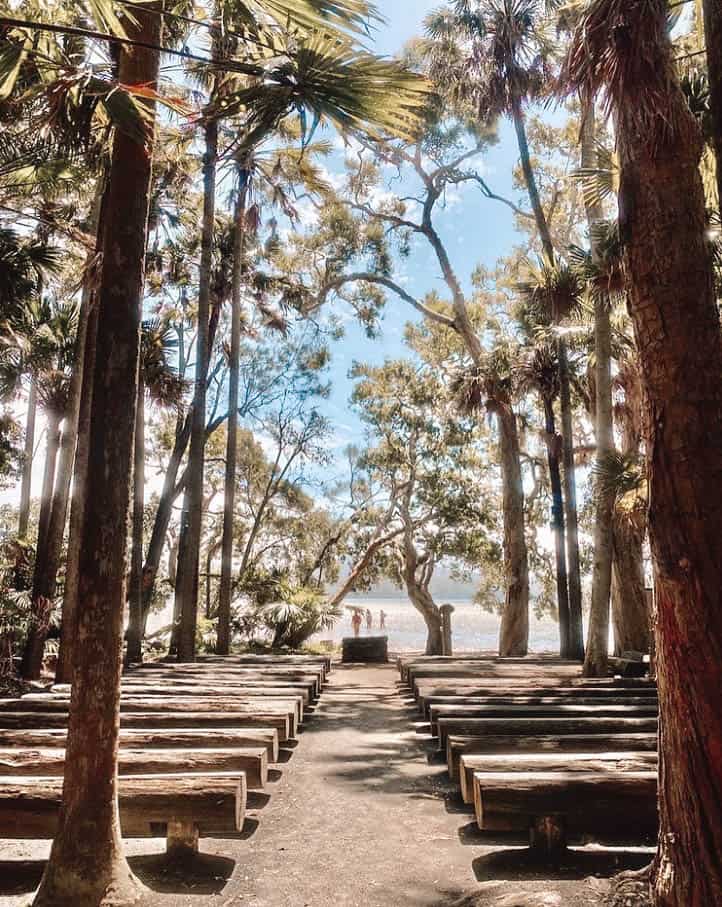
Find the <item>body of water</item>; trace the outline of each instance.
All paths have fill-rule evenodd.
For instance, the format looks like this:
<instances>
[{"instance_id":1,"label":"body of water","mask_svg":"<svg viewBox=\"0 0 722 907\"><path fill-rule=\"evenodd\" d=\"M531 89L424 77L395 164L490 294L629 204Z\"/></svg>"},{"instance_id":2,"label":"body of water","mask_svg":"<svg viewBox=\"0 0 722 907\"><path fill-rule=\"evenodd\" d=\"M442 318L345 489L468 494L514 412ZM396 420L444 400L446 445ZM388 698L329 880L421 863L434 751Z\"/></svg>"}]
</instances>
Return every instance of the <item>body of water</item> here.
<instances>
[{"instance_id":1,"label":"body of water","mask_svg":"<svg viewBox=\"0 0 722 907\"><path fill-rule=\"evenodd\" d=\"M389 599L370 596L359 596L346 599L344 615L331 630L324 631L311 638L313 643L329 640L339 644L343 637L354 635L351 623L352 612L348 606L371 610L373 622L371 629L367 629L365 618L362 625L361 635L388 635L390 649L394 651L419 650L424 648L426 641L426 627L420 614L406 598ZM444 601L454 606L452 617L452 643L454 652L497 651L501 616L487 612L469 599ZM559 652L559 633L558 624L548 617L538 621L532 614L530 618L530 651L536 653ZM380 630L380 613L383 609L385 613L386 629Z\"/></svg>"}]
</instances>

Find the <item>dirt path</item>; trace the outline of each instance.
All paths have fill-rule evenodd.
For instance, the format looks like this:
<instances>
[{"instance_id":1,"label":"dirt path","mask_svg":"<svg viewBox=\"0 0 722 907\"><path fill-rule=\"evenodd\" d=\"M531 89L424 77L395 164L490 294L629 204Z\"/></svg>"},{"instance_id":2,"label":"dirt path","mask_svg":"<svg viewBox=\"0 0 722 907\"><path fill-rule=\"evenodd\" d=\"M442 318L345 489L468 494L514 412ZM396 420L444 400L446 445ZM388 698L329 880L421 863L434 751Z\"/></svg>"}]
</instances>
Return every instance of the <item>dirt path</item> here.
<instances>
[{"instance_id":1,"label":"dirt path","mask_svg":"<svg viewBox=\"0 0 722 907\"><path fill-rule=\"evenodd\" d=\"M599 903L606 884L587 876L614 872L616 859L598 851L586 851L565 870L562 881L549 883L547 871L527 866L523 847L484 844L477 834L470 814L464 811L440 763L430 760L430 739L417 731L418 711L399 693L396 670L391 666L336 666L319 705L308 717L297 746L278 779L269 785L270 797L253 795L242 841L203 840L198 865L170 872L158 850L159 842L130 842L133 867L152 889L147 907L207 907L444 907L460 902L487 907L590 907ZM23 892L33 891L27 881L41 872L36 845L27 868ZM0 898L0 906L19 907L29 902L26 897Z\"/></svg>"}]
</instances>

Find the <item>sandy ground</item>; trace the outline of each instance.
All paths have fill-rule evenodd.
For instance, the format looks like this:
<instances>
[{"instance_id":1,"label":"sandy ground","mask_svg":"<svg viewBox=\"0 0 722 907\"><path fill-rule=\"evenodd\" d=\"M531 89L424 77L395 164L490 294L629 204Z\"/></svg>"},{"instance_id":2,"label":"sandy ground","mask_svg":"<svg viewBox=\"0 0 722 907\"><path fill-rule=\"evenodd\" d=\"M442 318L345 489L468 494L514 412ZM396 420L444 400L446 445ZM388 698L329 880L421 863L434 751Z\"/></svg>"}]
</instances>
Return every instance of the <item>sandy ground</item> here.
<instances>
[{"instance_id":1,"label":"sandy ground","mask_svg":"<svg viewBox=\"0 0 722 907\"><path fill-rule=\"evenodd\" d=\"M555 872L529 864L523 842L484 840L447 777L412 703L399 692L395 667L337 666L317 708L309 715L296 747L275 770L267 794L251 794L247 821L241 839L202 839L202 853L192 865L172 866L165 859L161 840L128 841L131 864L150 890L143 907L399 907L587 907L603 903L611 874L646 863L649 852L612 851L589 847L571 852L568 863ZM19 907L30 904L49 847L44 842L5 842L0 845L0 906Z\"/></svg>"}]
</instances>

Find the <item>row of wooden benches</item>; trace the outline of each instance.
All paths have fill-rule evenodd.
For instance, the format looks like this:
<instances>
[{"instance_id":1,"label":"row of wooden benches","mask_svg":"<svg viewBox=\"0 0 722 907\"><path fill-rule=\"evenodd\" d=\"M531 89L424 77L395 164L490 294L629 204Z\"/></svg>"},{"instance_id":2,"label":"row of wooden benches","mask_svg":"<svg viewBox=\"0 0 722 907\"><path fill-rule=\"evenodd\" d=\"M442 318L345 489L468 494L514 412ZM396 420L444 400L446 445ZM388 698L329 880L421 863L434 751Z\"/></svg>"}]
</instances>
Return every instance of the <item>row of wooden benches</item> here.
<instances>
[{"instance_id":1,"label":"row of wooden benches","mask_svg":"<svg viewBox=\"0 0 722 907\"><path fill-rule=\"evenodd\" d=\"M330 659L307 656L252 656L208 657L187 665L156 662L130 670L123 678L120 709L119 802L121 829L125 837L166 835L169 852L197 850L199 835L230 835L242 831L249 792L266 788L270 765L279 761L280 749L294 740L307 709L317 701L330 669ZM57 685L46 691L0 700L0 838L52 838L56 831L61 801L70 688Z\"/></svg>"},{"instance_id":2,"label":"row of wooden benches","mask_svg":"<svg viewBox=\"0 0 722 907\"><path fill-rule=\"evenodd\" d=\"M440 749L445 753L450 777L458 781L463 802L473 808L481 832L529 832L530 846L538 852L557 855L565 849L568 836L621 837L645 840L656 832L657 734L657 690L649 679L605 678L591 681L581 678L579 664L551 658L503 659L467 656L459 658L401 657L398 664L403 683L407 685Z\"/></svg>"}]
</instances>

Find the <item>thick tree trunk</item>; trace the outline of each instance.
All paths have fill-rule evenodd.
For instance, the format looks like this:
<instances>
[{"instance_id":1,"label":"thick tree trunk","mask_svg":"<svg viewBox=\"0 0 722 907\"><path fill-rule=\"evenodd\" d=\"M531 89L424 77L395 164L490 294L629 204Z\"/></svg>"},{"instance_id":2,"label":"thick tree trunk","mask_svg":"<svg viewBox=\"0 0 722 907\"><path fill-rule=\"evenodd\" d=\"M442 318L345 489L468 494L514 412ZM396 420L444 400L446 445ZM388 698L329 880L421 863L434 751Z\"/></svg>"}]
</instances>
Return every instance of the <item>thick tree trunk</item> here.
<instances>
[{"instance_id":1,"label":"thick tree trunk","mask_svg":"<svg viewBox=\"0 0 722 907\"><path fill-rule=\"evenodd\" d=\"M615 656L625 651L649 653L652 624L645 588L643 553L644 529L640 530L628 515L615 512L613 523L613 533L614 555L612 581L612 609Z\"/></svg>"},{"instance_id":2,"label":"thick tree trunk","mask_svg":"<svg viewBox=\"0 0 722 907\"><path fill-rule=\"evenodd\" d=\"M703 0L703 8L705 39L707 55L712 135L712 142L715 153L717 168L718 206L722 209L722 5L719 0Z\"/></svg>"},{"instance_id":3,"label":"thick tree trunk","mask_svg":"<svg viewBox=\"0 0 722 907\"><path fill-rule=\"evenodd\" d=\"M204 200L198 301L196 351L196 366L187 483L182 517L177 580L175 593L180 619L178 635L178 660L182 662L194 660L198 602L199 554L202 524L202 508L204 465L204 451L206 439L206 392L209 358L209 340L210 290L215 212L215 194L218 134L218 122L210 118L205 124L205 151L203 168L204 182Z\"/></svg>"},{"instance_id":4,"label":"thick tree trunk","mask_svg":"<svg viewBox=\"0 0 722 907\"><path fill-rule=\"evenodd\" d=\"M547 454L552 500L552 527L554 538L558 611L560 634L560 656L567 657L569 652L570 622L566 558L564 508L560 464L561 438L557 435L553 402L545 398L543 402L545 414L545 430L547 437Z\"/></svg>"},{"instance_id":5,"label":"thick tree trunk","mask_svg":"<svg viewBox=\"0 0 722 907\"><path fill-rule=\"evenodd\" d=\"M144 511L145 469L145 385L139 373L136 406L134 450L132 524L131 561L128 602L129 610L125 661L127 665L142 661L143 615L143 533Z\"/></svg>"},{"instance_id":6,"label":"thick tree trunk","mask_svg":"<svg viewBox=\"0 0 722 907\"><path fill-rule=\"evenodd\" d=\"M719 852L722 829L722 716L720 701L722 650L722 560L718 549L722 531L722 348L711 258L706 237L705 199L698 166L702 146L697 126L678 87L666 19L667 3L636 0L625 8L635 28L644 28L645 59L641 70L648 82L641 86L639 104L653 104L658 116L643 119L631 103L617 110L621 169L620 222L630 283L629 306L640 356L647 407L647 445L650 488L650 536L657 573L657 645L660 712L660 837L652 882L656 907L705 907L722 902L722 863Z\"/></svg>"},{"instance_id":7,"label":"thick tree trunk","mask_svg":"<svg viewBox=\"0 0 722 907\"><path fill-rule=\"evenodd\" d=\"M76 438L65 571L62 611L62 626L55 680L59 683L69 683L72 679L73 657L73 641L75 637L78 607L79 569L85 501L84 489L88 465L92 388L95 363L95 352L98 324L98 309L97 292L89 275L84 284L83 295L87 300L87 318L84 341L76 356L75 367L78 371L79 383L75 432ZM107 195L107 168L104 164L98 177L91 223L95 227L96 239L95 257L102 243L102 227Z\"/></svg>"},{"instance_id":8,"label":"thick tree trunk","mask_svg":"<svg viewBox=\"0 0 722 907\"><path fill-rule=\"evenodd\" d=\"M24 444L24 450L18 525L18 536L26 539L29 520L31 492L32 473L35 439L35 431L37 411L37 378L32 374L30 382Z\"/></svg>"},{"instance_id":9,"label":"thick tree trunk","mask_svg":"<svg viewBox=\"0 0 722 907\"><path fill-rule=\"evenodd\" d=\"M612 578L613 540L612 524L615 504L613 495L597 493L595 502L594 551L592 594L584 669L584 676L606 676L608 672L610 601ZM597 292L594 301L595 370L596 463L599 468L604 468L604 464L615 451L614 438L611 365L612 353L612 335L609 302L605 294ZM597 165L595 146L596 140L595 110L592 104L585 115L582 142L582 168L591 169ZM587 217L591 232L591 251L593 260L598 260L593 226L602 220L601 205L587 205Z\"/></svg>"},{"instance_id":10,"label":"thick tree trunk","mask_svg":"<svg viewBox=\"0 0 722 907\"><path fill-rule=\"evenodd\" d=\"M51 565L49 561L48 543L53 499L53 493L61 432L61 416L51 410L48 414L47 431L46 454L38 527L38 532L31 601L31 619L21 665L21 676L26 679L38 679L41 673L44 648L52 606L52 598L48 594Z\"/></svg>"},{"instance_id":11,"label":"thick tree trunk","mask_svg":"<svg viewBox=\"0 0 722 907\"><path fill-rule=\"evenodd\" d=\"M528 653L529 623L529 589L528 558L524 527L524 504L519 445L516 417L510 405L497 409L501 455L501 466L503 493L504 548L504 566L506 581L506 597L500 629L499 653L501 657L522 656Z\"/></svg>"},{"instance_id":12,"label":"thick tree trunk","mask_svg":"<svg viewBox=\"0 0 722 907\"><path fill-rule=\"evenodd\" d=\"M136 903L144 891L131 872L123 853L117 802L117 764L123 613L125 601L127 530L134 429L141 305L152 159L152 134L144 145L118 129L114 137L103 247L104 252L98 297L100 309L93 394L80 591L81 606L77 627L77 654L69 716L63 796L58 832L34 903L35 907L98 907ZM159 53L135 46L131 53L121 48L118 80L127 84L155 85L158 76ZM161 39L161 17L137 5L125 24L129 37L157 46Z\"/></svg>"},{"instance_id":13,"label":"thick tree trunk","mask_svg":"<svg viewBox=\"0 0 722 907\"><path fill-rule=\"evenodd\" d=\"M232 300L229 387L229 408L225 472L221 575L219 597L217 639L217 654L228 655L230 647L231 585L236 473L238 418L241 323L241 294L244 252L245 214L249 178L247 170L241 168L239 176L241 184L236 204L232 288Z\"/></svg>"}]
</instances>

